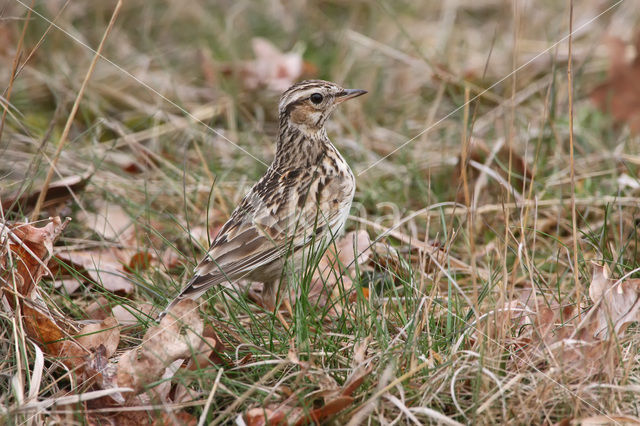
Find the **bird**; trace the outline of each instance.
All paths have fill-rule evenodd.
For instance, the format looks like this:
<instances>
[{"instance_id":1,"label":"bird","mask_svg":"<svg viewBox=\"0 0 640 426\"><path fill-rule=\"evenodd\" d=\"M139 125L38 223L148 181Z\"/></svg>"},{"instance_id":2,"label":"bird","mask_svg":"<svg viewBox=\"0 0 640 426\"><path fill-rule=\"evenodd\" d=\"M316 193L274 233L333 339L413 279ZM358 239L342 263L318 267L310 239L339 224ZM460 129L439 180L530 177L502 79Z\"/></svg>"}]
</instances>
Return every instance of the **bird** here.
<instances>
[{"instance_id":1,"label":"bird","mask_svg":"<svg viewBox=\"0 0 640 426\"><path fill-rule=\"evenodd\" d=\"M338 105L345 101L366 94L367 90L343 88L337 84L322 80L306 80L295 84L283 93L278 104L279 124L275 156L264 175L251 188L218 232L205 256L196 267L192 277L158 318L162 319L180 300L189 299L196 300L210 289L225 282L244 278L263 283L261 306L277 314L276 307L279 290L286 287L292 273L304 267L304 261L316 254L321 254L344 228L355 193L356 183L355 177L347 162L330 140L325 129L325 123Z\"/></svg>"}]
</instances>

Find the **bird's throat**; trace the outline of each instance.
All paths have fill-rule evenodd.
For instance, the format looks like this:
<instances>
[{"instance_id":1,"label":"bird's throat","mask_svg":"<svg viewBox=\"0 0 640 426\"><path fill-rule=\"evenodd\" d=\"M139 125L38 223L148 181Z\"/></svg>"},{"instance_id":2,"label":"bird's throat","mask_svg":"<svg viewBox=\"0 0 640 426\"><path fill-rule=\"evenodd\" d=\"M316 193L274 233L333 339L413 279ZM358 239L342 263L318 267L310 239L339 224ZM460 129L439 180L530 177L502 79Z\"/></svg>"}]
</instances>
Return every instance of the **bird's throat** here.
<instances>
[{"instance_id":1,"label":"bird's throat","mask_svg":"<svg viewBox=\"0 0 640 426\"><path fill-rule=\"evenodd\" d=\"M306 128L294 125L290 123L281 123L274 162L274 166L283 167L300 167L316 165L327 152L336 151L326 133L324 127L312 131Z\"/></svg>"}]
</instances>

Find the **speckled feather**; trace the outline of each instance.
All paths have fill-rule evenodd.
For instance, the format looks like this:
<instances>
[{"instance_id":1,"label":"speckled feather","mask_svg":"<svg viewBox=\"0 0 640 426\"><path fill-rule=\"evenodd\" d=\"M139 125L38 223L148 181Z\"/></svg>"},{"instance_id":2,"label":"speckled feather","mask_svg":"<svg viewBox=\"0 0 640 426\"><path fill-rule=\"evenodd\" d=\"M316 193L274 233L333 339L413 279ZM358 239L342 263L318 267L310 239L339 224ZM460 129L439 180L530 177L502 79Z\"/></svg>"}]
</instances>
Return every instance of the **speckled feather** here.
<instances>
[{"instance_id":1,"label":"speckled feather","mask_svg":"<svg viewBox=\"0 0 640 426\"><path fill-rule=\"evenodd\" d=\"M346 90L332 83L319 80L311 80L296 84L283 93L279 104L280 126L275 158L265 175L254 185L220 230L204 259L196 267L194 277L167 308L165 313L180 300L186 298L196 299L209 289L225 281L246 278L265 283L263 295L264 304L271 309L275 308L276 292L286 259L291 259L295 270L302 267L302 254L310 248L321 251L343 230L355 191L355 178L347 163L330 141L323 124L336 106L344 100L361 95L364 91ZM317 104L311 100L311 95L322 94L322 101Z\"/></svg>"}]
</instances>

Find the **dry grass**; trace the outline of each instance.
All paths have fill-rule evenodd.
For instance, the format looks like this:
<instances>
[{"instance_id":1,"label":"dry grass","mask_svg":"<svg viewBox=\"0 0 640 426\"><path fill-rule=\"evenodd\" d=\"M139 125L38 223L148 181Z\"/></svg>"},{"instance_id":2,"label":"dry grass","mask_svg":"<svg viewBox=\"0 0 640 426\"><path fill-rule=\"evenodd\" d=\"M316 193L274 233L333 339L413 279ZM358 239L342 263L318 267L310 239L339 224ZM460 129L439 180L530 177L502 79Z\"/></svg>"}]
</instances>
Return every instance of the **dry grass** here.
<instances>
[{"instance_id":1,"label":"dry grass","mask_svg":"<svg viewBox=\"0 0 640 426\"><path fill-rule=\"evenodd\" d=\"M291 331L284 330L275 319L232 292L212 292L201 307L229 348L230 367L209 366L177 374L173 381L185 384L188 396L178 403L159 404L156 412L185 410L203 421L229 422L248 409L278 403L295 391L300 407L330 380L342 384L357 362L373 368L350 405L333 422L392 423L548 424L599 415L640 416L638 401L638 332L633 327L615 345L619 360L611 371L580 375L570 374L551 355L542 363L521 363L498 309L532 289L549 305L590 307L591 261L605 262L617 279L640 267L637 230L640 211L640 188L618 183L624 174L639 183L640 140L625 127L617 127L589 101L589 92L606 77L608 58L603 40L608 34L632 41L640 19L640 9L630 0L616 5L589 0L574 5L572 50L573 114L571 118L567 83L569 12L568 2L423 2L272 1L173 2L130 0L123 5L74 116L73 105L117 2L37 2L30 18L21 2L0 3L0 102L6 114L0 145L0 194L4 199L40 189L52 169L54 179L90 173L89 184L58 210L44 209L40 219L56 214L74 218L58 244L75 247L110 247L115 242L79 218L108 205L121 207L135 225L134 249L177 255L178 264L137 271L134 292L124 297L85 283L73 294L46 284L51 300L74 319L85 320L85 308L102 294L113 305L137 306L150 301L159 311L187 279L202 250L186 232L221 223L269 162L274 152L277 92L244 88L240 77L222 71L252 57L251 38L264 36L286 51L299 48L320 77L370 91L367 97L336 112L328 131L356 173L358 187L349 228L367 229L373 238L392 230L382 241L398 251L402 262L380 264L372 274L359 274L357 283L371 292L353 302L354 315L329 316L323 309L299 303ZM41 365L17 318L0 311L0 419L7 424L41 423L55 418L82 421L89 407L75 404L20 411L25 404L83 393L56 360L46 357ZM139 342L150 321L121 341L122 347ZM4 220L24 220L32 209L3 211ZM30 393L31 373L40 367L43 375L38 388ZM291 347L309 368L290 362ZM434 245L442 249L443 257L429 255ZM65 122L73 117L66 142ZM575 227L572 221L572 199L575 203Z\"/></svg>"}]
</instances>

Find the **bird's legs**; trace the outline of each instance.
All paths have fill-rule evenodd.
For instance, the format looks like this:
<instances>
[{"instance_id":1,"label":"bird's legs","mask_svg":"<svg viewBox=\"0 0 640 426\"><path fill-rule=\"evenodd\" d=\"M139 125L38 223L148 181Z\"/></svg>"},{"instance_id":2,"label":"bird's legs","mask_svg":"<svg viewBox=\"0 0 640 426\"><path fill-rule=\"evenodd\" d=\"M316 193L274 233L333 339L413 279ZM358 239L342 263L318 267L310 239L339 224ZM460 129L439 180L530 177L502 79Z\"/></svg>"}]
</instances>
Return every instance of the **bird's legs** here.
<instances>
[{"instance_id":1,"label":"bird's legs","mask_svg":"<svg viewBox=\"0 0 640 426\"><path fill-rule=\"evenodd\" d=\"M280 280L267 282L263 286L262 296L253 295L254 301L265 309L271 311L287 330L289 330L290 326L277 308L277 297ZM287 297L286 297L281 301L293 319L293 313L291 305ZM286 283L283 279L281 286L279 287L286 288Z\"/></svg>"}]
</instances>

